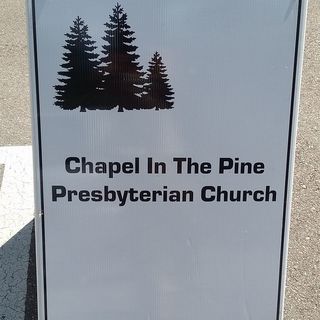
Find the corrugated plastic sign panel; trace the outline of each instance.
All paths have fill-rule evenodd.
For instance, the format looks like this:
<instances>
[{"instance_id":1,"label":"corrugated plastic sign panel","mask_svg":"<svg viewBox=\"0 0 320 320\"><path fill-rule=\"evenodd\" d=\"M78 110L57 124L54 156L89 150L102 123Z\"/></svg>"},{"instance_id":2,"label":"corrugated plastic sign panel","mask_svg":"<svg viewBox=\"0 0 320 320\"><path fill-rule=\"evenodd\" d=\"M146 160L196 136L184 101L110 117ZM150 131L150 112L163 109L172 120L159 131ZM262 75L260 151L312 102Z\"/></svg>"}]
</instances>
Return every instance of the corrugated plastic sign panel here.
<instances>
[{"instance_id":1,"label":"corrugated plastic sign panel","mask_svg":"<svg viewBox=\"0 0 320 320\"><path fill-rule=\"evenodd\" d=\"M30 39L33 95L36 203L39 315L41 320L191 320L207 319L228 320L279 320L282 314L294 152L304 31L306 1L276 0L163 0L123 0L118 3L107 0L29 0Z\"/></svg>"}]
</instances>

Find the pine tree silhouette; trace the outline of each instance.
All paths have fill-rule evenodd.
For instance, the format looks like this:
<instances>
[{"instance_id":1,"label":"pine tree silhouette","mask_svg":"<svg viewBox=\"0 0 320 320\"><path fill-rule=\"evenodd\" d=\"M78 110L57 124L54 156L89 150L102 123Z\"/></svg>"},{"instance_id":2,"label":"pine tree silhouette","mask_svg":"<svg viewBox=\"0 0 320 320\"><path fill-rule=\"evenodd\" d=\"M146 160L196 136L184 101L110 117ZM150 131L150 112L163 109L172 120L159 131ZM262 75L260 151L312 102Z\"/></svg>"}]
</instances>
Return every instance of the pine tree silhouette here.
<instances>
[{"instance_id":1,"label":"pine tree silhouette","mask_svg":"<svg viewBox=\"0 0 320 320\"><path fill-rule=\"evenodd\" d=\"M63 55L63 60L66 62L60 65L64 70L57 73L63 77L58 79L61 84L55 86L56 92L57 92L55 105L56 105L65 110L71 110L80 107L80 111L84 112L88 109L96 109L96 104L97 88L101 79L98 67L100 63L98 59L98 54L94 53L95 47L95 43L88 34L88 27L79 16L73 21L73 26L70 27L70 32L65 34L66 38L66 44L62 47L67 50Z\"/></svg>"},{"instance_id":2,"label":"pine tree silhouette","mask_svg":"<svg viewBox=\"0 0 320 320\"><path fill-rule=\"evenodd\" d=\"M137 46L132 44L135 39L133 36L134 32L130 30L130 27L127 23L127 15L119 3L113 8L113 14L109 16L110 22L105 23L106 28L104 37L102 39L108 43L102 46L102 52L104 56L100 60L103 66L101 68L103 74L102 93L101 97L102 99L100 103L108 109L118 106L118 112L122 112L125 110L140 109L140 95L142 94L145 81L143 78L145 74L137 61L140 56L136 54Z\"/></svg>"},{"instance_id":3,"label":"pine tree silhouette","mask_svg":"<svg viewBox=\"0 0 320 320\"><path fill-rule=\"evenodd\" d=\"M156 110L163 109L173 109L174 92L169 82L166 68L159 53L156 51L149 63L147 78L145 88L145 94L143 98L144 102L144 108L147 109L155 108Z\"/></svg>"}]
</instances>

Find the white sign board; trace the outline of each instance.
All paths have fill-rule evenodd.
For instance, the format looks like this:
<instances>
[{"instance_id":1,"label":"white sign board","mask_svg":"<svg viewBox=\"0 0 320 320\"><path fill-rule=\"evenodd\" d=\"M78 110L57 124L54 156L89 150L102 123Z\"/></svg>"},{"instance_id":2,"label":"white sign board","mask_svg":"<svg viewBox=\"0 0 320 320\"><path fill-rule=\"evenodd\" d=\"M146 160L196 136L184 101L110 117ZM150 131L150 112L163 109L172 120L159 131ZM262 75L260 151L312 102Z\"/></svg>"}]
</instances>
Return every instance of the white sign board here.
<instances>
[{"instance_id":1,"label":"white sign board","mask_svg":"<svg viewBox=\"0 0 320 320\"><path fill-rule=\"evenodd\" d=\"M123 0L119 3L106 0L85 1L81 0L29 0L33 82L36 189L38 193L37 204L37 243L39 314L41 320L193 320L197 319L242 320L280 320L282 312L294 150L303 42L306 1L276 0L163 0Z\"/></svg>"}]
</instances>

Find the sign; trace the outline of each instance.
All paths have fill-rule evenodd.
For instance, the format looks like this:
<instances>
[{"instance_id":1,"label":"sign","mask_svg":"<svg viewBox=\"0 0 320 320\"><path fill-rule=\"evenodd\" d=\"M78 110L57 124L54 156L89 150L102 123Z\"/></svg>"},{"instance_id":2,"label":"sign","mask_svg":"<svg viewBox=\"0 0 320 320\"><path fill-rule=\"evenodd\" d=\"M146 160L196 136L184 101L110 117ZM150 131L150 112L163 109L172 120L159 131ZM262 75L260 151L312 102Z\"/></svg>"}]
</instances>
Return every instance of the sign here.
<instances>
[{"instance_id":1,"label":"sign","mask_svg":"<svg viewBox=\"0 0 320 320\"><path fill-rule=\"evenodd\" d=\"M304 30L306 1L246 0L155 1L151 0L122 1L118 3L104 0L85 1L79 0L57 1L29 0L33 84L36 188L38 196L36 203L39 315L41 320L102 320L106 319L133 320L257 319L262 320L281 319L283 301L294 151Z\"/></svg>"}]
</instances>

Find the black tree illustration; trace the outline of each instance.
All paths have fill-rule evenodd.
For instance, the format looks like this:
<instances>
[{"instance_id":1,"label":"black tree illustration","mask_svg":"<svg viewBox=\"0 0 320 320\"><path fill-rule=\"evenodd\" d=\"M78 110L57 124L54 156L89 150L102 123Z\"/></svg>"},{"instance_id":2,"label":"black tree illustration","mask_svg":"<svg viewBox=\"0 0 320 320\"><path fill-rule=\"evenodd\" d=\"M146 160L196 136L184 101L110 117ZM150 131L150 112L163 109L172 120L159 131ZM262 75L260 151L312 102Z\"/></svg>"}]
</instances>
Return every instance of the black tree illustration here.
<instances>
[{"instance_id":1,"label":"black tree illustration","mask_svg":"<svg viewBox=\"0 0 320 320\"><path fill-rule=\"evenodd\" d=\"M95 109L97 102L95 101L97 94L97 89L101 80L98 67L100 63L98 59L98 54L94 53L96 48L94 45L95 43L88 34L88 27L79 16L74 20L73 25L70 28L70 32L65 34L66 38L66 44L62 47L67 50L63 55L64 62L61 66L64 70L57 73L63 77L58 79L61 84L55 86L57 94L55 98L56 100L55 104L61 108L67 110L71 110L80 107L80 111L84 112L88 109Z\"/></svg>"},{"instance_id":2,"label":"black tree illustration","mask_svg":"<svg viewBox=\"0 0 320 320\"><path fill-rule=\"evenodd\" d=\"M105 23L106 28L104 37L102 38L107 44L103 45L102 50L103 55L100 61L102 64L101 68L103 76L101 100L100 104L105 106L106 110L118 106L118 112L123 112L125 108L126 110L139 109L141 101L140 97L143 91L143 86L145 82L143 78L145 74L137 61L140 55L136 54L137 46L132 44L135 39L133 36L134 32L130 30L130 26L127 23L127 15L119 3L113 8L113 14L109 16L110 22Z\"/></svg>"},{"instance_id":3,"label":"black tree illustration","mask_svg":"<svg viewBox=\"0 0 320 320\"><path fill-rule=\"evenodd\" d=\"M144 108L147 109L155 108L156 110L165 109L173 109L174 92L169 82L166 67L162 61L162 58L158 52L155 52L149 64L147 78L145 88L145 95L143 96L144 104Z\"/></svg>"}]
</instances>

